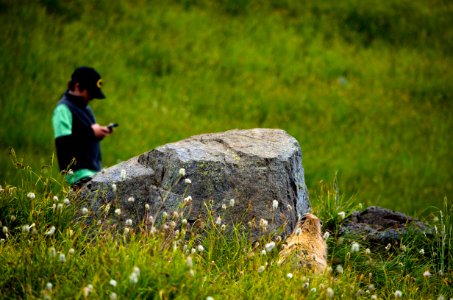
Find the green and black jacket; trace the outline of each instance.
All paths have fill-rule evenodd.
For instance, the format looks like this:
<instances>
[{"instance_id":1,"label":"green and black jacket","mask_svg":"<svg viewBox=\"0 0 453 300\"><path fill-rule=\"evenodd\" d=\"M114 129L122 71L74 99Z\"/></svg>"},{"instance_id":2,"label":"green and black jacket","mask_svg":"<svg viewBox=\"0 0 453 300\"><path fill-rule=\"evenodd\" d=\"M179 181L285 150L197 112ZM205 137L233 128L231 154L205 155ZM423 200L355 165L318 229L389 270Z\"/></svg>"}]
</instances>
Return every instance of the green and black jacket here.
<instances>
[{"instance_id":1,"label":"green and black jacket","mask_svg":"<svg viewBox=\"0 0 453 300\"><path fill-rule=\"evenodd\" d=\"M52 120L53 124L57 155L59 166L61 171L67 171L72 170L66 176L66 180L71 184L75 183L83 178L88 177L101 170L101 162L100 139L95 136L91 126L96 123L95 117L91 109L83 98L72 95L66 92L58 103L54 111Z\"/></svg>"}]
</instances>

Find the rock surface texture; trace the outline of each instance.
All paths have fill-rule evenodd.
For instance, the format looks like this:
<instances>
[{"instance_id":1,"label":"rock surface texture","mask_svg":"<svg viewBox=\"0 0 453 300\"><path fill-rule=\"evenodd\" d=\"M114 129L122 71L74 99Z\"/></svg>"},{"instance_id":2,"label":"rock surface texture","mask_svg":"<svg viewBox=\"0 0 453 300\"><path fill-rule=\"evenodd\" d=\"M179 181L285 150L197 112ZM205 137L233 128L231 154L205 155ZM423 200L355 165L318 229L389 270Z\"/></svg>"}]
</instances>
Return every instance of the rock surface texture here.
<instances>
[{"instance_id":1,"label":"rock surface texture","mask_svg":"<svg viewBox=\"0 0 453 300\"><path fill-rule=\"evenodd\" d=\"M400 241L402 236L411 231L419 233L431 233L431 228L425 224L400 212L396 212L382 207L371 206L362 211L355 211L342 224L339 229L339 234L342 235L346 234L358 236L361 239L369 242L377 246L386 246L388 243L393 244Z\"/></svg>"},{"instance_id":2,"label":"rock surface texture","mask_svg":"<svg viewBox=\"0 0 453 300\"><path fill-rule=\"evenodd\" d=\"M273 232L282 227L281 235L286 236L291 232L298 219L298 215L303 215L310 211L307 188L305 184L301 150L297 140L282 130L272 129L252 129L250 130L232 130L220 133L197 135L181 141L164 145L124 162L106 169L96 175L82 189L80 195L91 203L92 211L100 211L101 206L110 205L110 213L116 209L121 209L120 219L132 219L133 224L137 224L150 216L157 222L162 221L162 213L166 212L169 216L175 216L174 211L184 212L184 216L191 225L198 219L205 221L209 207L214 219L220 216L222 224L235 224L240 223L251 227L252 236L256 237L265 232ZM192 199L190 207L181 208L189 195ZM184 169L181 175L180 168Z\"/></svg>"}]
</instances>

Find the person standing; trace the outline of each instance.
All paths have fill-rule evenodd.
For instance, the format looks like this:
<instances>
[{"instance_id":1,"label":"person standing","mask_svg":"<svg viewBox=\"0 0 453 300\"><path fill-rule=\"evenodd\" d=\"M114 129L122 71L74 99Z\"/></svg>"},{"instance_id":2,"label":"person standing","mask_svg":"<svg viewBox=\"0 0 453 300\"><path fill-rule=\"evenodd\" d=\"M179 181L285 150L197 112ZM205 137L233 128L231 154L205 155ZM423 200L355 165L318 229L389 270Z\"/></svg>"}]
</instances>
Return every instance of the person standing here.
<instances>
[{"instance_id":1,"label":"person standing","mask_svg":"<svg viewBox=\"0 0 453 300\"><path fill-rule=\"evenodd\" d=\"M91 179L93 175L101 170L101 154L100 141L112 133L112 129L106 126L102 126L97 123L92 109L87 105L94 99L104 99L105 96L101 89L102 85L102 80L100 75L94 68L88 67L78 67L72 74L71 79L68 83L68 88L54 110L52 119L58 164L60 169L63 173L67 182L72 185L79 186Z\"/></svg>"}]
</instances>

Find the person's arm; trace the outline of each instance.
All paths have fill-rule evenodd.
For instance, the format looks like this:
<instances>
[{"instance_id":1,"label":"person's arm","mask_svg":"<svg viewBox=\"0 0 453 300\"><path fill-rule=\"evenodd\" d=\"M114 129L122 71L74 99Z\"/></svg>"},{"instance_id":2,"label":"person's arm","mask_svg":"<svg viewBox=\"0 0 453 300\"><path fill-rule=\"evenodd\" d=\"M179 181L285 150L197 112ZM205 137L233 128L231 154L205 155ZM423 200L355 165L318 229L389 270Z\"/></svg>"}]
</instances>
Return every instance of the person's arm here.
<instances>
[{"instance_id":1,"label":"person's arm","mask_svg":"<svg viewBox=\"0 0 453 300\"><path fill-rule=\"evenodd\" d=\"M74 149L72 134L72 114L68 107L64 104L60 104L55 108L52 119L58 161L61 171L66 170L75 162L72 161L75 156Z\"/></svg>"}]
</instances>

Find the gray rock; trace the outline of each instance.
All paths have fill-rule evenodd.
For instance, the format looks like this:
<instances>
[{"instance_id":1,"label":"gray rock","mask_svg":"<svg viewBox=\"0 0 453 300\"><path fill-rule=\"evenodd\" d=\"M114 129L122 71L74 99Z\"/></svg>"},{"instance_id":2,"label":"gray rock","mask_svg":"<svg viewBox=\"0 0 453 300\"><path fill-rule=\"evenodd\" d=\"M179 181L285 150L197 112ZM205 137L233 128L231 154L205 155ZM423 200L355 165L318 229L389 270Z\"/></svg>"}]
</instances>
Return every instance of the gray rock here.
<instances>
[{"instance_id":1,"label":"gray rock","mask_svg":"<svg viewBox=\"0 0 453 300\"><path fill-rule=\"evenodd\" d=\"M80 195L90 202L94 211L103 211L100 207L110 203L110 211L120 208L122 213L118 220L132 219L134 224L138 224L149 216L153 216L157 221L162 220L162 212L166 212L171 216L173 211L183 212L190 224L199 219L206 221L208 206L214 220L220 215L222 223L231 224L241 223L251 227L252 236L256 237L265 232L279 233L286 237L295 226L298 216L310 212L310 207L302 163L302 154L297 140L282 130L272 129L253 129L249 130L232 130L220 133L197 135L181 141L162 146L102 171L94 176L82 189ZM266 232L259 226L261 218L267 220L268 224ZM191 207L185 206L183 199L189 196L193 197ZM179 174L180 167L185 169L185 177ZM278 201L278 206L274 211L273 200ZM112 188L112 184L116 184L116 193ZM134 197L134 202L127 201L130 197ZM149 210L145 211L145 204L149 205ZM185 183L186 179L190 179L191 184ZM235 206L230 206L232 198Z\"/></svg>"},{"instance_id":2,"label":"gray rock","mask_svg":"<svg viewBox=\"0 0 453 300\"><path fill-rule=\"evenodd\" d=\"M353 212L340 226L339 231L339 235L351 235L359 237L359 238L377 246L385 246L390 243L393 244L400 241L403 236L409 232L415 232L421 234L431 234L431 228L422 222L406 215L400 212L393 211L382 207L371 206L360 212L358 211Z\"/></svg>"}]
</instances>

